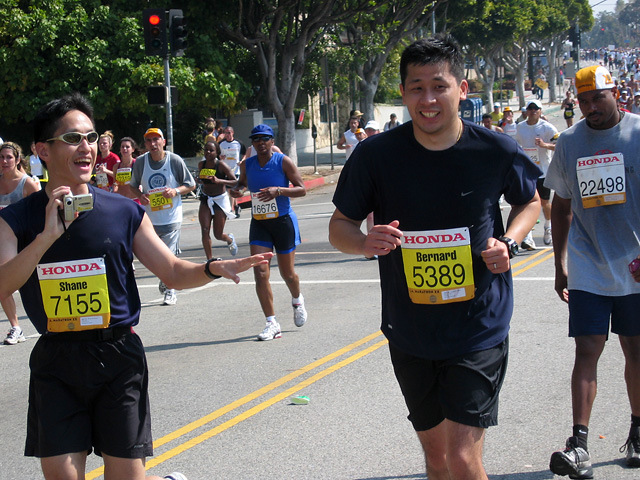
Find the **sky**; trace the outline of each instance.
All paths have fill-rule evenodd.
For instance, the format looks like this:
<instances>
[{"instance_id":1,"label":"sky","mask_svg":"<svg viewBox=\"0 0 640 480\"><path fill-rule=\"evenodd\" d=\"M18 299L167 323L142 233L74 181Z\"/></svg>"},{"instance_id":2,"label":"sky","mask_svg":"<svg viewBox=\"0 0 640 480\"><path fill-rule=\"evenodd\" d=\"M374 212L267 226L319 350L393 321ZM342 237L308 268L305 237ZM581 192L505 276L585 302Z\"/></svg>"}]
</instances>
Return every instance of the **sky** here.
<instances>
[{"instance_id":1,"label":"sky","mask_svg":"<svg viewBox=\"0 0 640 480\"><path fill-rule=\"evenodd\" d=\"M589 3L591 6L595 17L599 13L604 11L615 12L616 0L590 0Z\"/></svg>"}]
</instances>

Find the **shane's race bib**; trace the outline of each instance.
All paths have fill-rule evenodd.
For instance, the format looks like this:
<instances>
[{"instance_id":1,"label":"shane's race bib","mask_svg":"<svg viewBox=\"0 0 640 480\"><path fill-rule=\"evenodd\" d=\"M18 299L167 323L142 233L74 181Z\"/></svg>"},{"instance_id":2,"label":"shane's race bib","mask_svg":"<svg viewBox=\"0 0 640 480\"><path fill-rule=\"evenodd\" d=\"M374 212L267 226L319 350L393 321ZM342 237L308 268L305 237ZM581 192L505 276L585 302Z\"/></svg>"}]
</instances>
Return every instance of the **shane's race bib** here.
<instances>
[{"instance_id":1,"label":"shane's race bib","mask_svg":"<svg viewBox=\"0 0 640 480\"><path fill-rule=\"evenodd\" d=\"M90 259L43 264L37 265L37 271L45 312L47 316L47 329L51 332L63 332L107 328L110 320L110 307L105 265L103 257Z\"/></svg>"},{"instance_id":2,"label":"shane's race bib","mask_svg":"<svg viewBox=\"0 0 640 480\"><path fill-rule=\"evenodd\" d=\"M587 157L577 159L576 171L583 207L588 208L625 203L626 197L625 175L623 153L612 153Z\"/></svg>"},{"instance_id":3,"label":"shane's race bib","mask_svg":"<svg viewBox=\"0 0 640 480\"><path fill-rule=\"evenodd\" d=\"M216 174L216 169L201 169L199 173L199 178L201 178L214 177Z\"/></svg>"},{"instance_id":4,"label":"shane's race bib","mask_svg":"<svg viewBox=\"0 0 640 480\"><path fill-rule=\"evenodd\" d=\"M276 198L270 199L272 200L262 201L257 198L258 192L251 192L252 206L252 215L254 219L259 220L272 219L277 218L279 214Z\"/></svg>"},{"instance_id":5,"label":"shane's race bib","mask_svg":"<svg viewBox=\"0 0 640 480\"><path fill-rule=\"evenodd\" d=\"M473 298L475 289L473 274L470 240L470 234L467 227L453 229L426 231L405 231L402 240L402 254L404 269L409 295L413 303L424 304L438 304L465 301Z\"/></svg>"}]
</instances>

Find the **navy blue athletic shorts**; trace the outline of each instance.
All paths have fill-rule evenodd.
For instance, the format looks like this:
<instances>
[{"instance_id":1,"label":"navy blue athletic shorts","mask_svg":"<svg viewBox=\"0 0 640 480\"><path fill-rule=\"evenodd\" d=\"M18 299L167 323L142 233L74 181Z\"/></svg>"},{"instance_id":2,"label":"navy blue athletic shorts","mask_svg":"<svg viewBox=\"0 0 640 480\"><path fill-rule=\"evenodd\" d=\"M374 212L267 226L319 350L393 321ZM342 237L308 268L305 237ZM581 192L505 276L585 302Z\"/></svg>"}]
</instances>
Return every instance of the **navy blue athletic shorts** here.
<instances>
[{"instance_id":1,"label":"navy blue athletic shorts","mask_svg":"<svg viewBox=\"0 0 640 480\"><path fill-rule=\"evenodd\" d=\"M613 333L624 336L633 336L640 335L640 324L637 320L637 316L640 309L640 294L634 294L623 296L603 296L579 290L569 290L569 336L574 337L588 335L608 335L610 326Z\"/></svg>"},{"instance_id":2,"label":"navy blue athletic shorts","mask_svg":"<svg viewBox=\"0 0 640 480\"><path fill-rule=\"evenodd\" d=\"M425 431L437 426L445 419L469 426L484 428L497 425L498 415L498 398L507 368L508 358L508 338L497 346L489 349L470 353L444 360L430 360L409 355L390 345L390 352L395 374L405 399L409 412L408 418L416 431Z\"/></svg>"},{"instance_id":3,"label":"navy blue athletic shorts","mask_svg":"<svg viewBox=\"0 0 640 480\"><path fill-rule=\"evenodd\" d=\"M293 211L291 214L280 216L274 219L258 220L252 218L250 225L249 239L251 245L258 245L274 250L280 254L287 254L293 252L301 242L297 219Z\"/></svg>"}]
</instances>

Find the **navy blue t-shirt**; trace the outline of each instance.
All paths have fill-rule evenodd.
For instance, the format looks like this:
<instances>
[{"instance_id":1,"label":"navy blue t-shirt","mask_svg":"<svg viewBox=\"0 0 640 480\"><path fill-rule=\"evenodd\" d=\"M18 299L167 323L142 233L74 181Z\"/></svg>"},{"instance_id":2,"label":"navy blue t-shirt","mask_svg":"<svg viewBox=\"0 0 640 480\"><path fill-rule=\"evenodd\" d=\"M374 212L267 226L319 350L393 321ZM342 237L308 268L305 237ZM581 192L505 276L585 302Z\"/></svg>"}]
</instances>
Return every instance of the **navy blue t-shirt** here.
<instances>
[{"instance_id":1,"label":"navy blue t-shirt","mask_svg":"<svg viewBox=\"0 0 640 480\"><path fill-rule=\"evenodd\" d=\"M462 137L453 147L442 151L428 151L414 138L412 121L360 142L342 171L333 201L342 214L354 220L363 220L373 210L375 224L387 224L397 219L401 231L424 231L445 230L465 227L469 229L475 290L475 297L470 300L435 305L414 303L410 300L400 247L379 259L382 295L382 330L394 346L411 355L434 360L449 358L462 354L494 347L507 337L513 308L513 293L511 273L493 274L487 268L479 253L486 249L487 238L500 236L505 233L498 201L503 193L507 202L514 205L525 204L533 198L541 171L528 158L514 140L507 136L465 121Z\"/></svg>"},{"instance_id":2,"label":"navy blue t-shirt","mask_svg":"<svg viewBox=\"0 0 640 480\"><path fill-rule=\"evenodd\" d=\"M134 326L138 323L140 312L140 300L132 267L133 255L133 240L144 216L144 209L128 198L89 186L89 190L93 197L94 205L93 210L80 213L78 218L71 223L67 230L44 254L39 264L97 258L103 258L105 264L110 307L110 327ZM19 253L44 230L45 208L49 200L45 191L41 190L0 211L0 215L12 229L17 238ZM44 310L40 286L36 269L20 290L23 305L29 318L39 333L43 334L47 333L47 317Z\"/></svg>"}]
</instances>

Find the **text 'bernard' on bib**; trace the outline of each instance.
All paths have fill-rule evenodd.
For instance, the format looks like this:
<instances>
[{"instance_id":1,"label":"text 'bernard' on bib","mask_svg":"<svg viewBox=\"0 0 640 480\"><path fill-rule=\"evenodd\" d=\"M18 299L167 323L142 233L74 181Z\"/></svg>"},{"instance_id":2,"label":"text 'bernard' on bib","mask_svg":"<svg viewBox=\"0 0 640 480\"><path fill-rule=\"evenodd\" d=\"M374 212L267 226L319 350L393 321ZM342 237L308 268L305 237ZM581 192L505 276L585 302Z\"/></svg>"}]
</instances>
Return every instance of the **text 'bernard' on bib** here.
<instances>
[{"instance_id":1,"label":"text 'bernard' on bib","mask_svg":"<svg viewBox=\"0 0 640 480\"><path fill-rule=\"evenodd\" d=\"M412 302L420 304L438 304L465 301L473 298L475 289L469 231L467 227L453 229L421 231L405 231L402 240L402 257L409 295Z\"/></svg>"}]
</instances>

